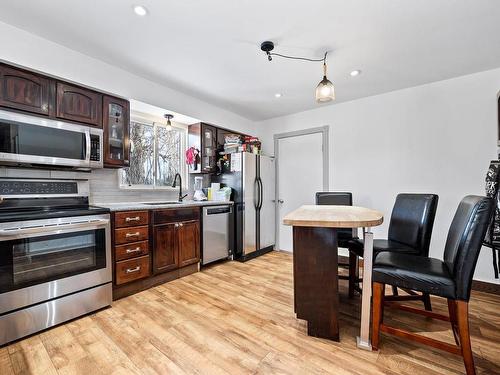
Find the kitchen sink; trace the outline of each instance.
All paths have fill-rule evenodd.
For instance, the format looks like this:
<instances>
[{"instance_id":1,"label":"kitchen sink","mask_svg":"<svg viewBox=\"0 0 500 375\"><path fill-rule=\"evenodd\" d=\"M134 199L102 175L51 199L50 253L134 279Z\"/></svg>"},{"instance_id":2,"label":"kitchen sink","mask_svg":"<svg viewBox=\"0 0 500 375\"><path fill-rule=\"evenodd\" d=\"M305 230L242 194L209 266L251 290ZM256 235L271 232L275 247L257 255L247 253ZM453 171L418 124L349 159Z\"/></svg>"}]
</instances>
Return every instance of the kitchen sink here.
<instances>
[{"instance_id":1,"label":"kitchen sink","mask_svg":"<svg viewBox=\"0 0 500 375\"><path fill-rule=\"evenodd\" d=\"M146 202L142 204L149 205L159 205L176 204L181 204L184 202L174 201L168 201L164 202Z\"/></svg>"}]
</instances>

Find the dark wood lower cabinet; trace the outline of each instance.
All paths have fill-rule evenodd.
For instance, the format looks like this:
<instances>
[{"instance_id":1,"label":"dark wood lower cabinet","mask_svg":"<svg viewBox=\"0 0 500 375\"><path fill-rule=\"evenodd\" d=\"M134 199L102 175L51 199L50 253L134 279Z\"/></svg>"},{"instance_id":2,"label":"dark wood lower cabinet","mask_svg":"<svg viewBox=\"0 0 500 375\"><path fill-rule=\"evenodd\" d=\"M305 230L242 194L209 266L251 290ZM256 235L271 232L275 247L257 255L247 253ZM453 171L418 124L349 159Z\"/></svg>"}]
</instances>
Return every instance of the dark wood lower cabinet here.
<instances>
[{"instance_id":1,"label":"dark wood lower cabinet","mask_svg":"<svg viewBox=\"0 0 500 375\"><path fill-rule=\"evenodd\" d=\"M190 207L189 208L169 209L142 211L117 212L113 213L113 225L114 268L115 272L113 298L116 299L133 294L151 287L198 271L198 264L200 260L200 207ZM131 221L138 226L129 227Z\"/></svg>"},{"instance_id":2,"label":"dark wood lower cabinet","mask_svg":"<svg viewBox=\"0 0 500 375\"><path fill-rule=\"evenodd\" d=\"M199 262L200 258L200 225L199 220L192 220L183 222L155 225L154 227L153 248L154 272L158 273L167 271L193 264Z\"/></svg>"},{"instance_id":3,"label":"dark wood lower cabinet","mask_svg":"<svg viewBox=\"0 0 500 375\"><path fill-rule=\"evenodd\" d=\"M178 263L179 267L183 267L191 264L199 262L200 258L200 226L199 221L191 221L187 222L183 222L179 223L178 232Z\"/></svg>"},{"instance_id":4,"label":"dark wood lower cabinet","mask_svg":"<svg viewBox=\"0 0 500 375\"><path fill-rule=\"evenodd\" d=\"M153 267L153 271L155 274L176 269L178 266L177 231L176 224L172 223L170 224L164 224L155 226L153 232L154 239L153 240L154 248Z\"/></svg>"}]
</instances>

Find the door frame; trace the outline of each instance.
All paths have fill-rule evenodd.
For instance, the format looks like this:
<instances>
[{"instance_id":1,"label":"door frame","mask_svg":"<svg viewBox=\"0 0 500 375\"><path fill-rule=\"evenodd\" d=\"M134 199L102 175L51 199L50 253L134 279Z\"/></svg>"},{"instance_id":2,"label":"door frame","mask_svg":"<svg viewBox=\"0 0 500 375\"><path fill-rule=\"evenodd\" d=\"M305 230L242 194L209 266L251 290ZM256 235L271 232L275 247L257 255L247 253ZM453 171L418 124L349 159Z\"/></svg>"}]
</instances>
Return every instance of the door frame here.
<instances>
[{"instance_id":1,"label":"door frame","mask_svg":"<svg viewBox=\"0 0 500 375\"><path fill-rule=\"evenodd\" d=\"M275 167L275 225L276 231L275 235L276 241L275 249L279 249L279 241L280 243L279 232L280 225L279 218L279 188L280 184L279 177L279 141L282 139L302 136L319 133L322 135L322 145L323 167L323 191L329 191L329 125L317 127L282 133L274 134L274 145Z\"/></svg>"}]
</instances>

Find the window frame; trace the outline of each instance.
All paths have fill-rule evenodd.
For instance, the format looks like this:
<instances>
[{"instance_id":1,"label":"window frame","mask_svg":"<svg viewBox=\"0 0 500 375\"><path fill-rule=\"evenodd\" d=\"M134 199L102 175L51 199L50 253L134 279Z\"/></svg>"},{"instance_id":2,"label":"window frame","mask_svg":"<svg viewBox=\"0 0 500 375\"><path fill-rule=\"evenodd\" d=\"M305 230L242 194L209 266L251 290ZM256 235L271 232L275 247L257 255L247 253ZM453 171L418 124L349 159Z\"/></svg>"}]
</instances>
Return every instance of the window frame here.
<instances>
[{"instance_id":1,"label":"window frame","mask_svg":"<svg viewBox=\"0 0 500 375\"><path fill-rule=\"evenodd\" d=\"M153 172L153 185L132 185L122 184L123 178L123 174L126 172L124 168L119 169L117 174L119 189L133 191L177 191L179 187L163 186L157 186L158 151L157 153L158 145L157 128L167 128L167 125L162 123L146 120L142 118L131 118L129 128L130 129L132 123L137 123L146 126L153 126L153 161L154 165ZM174 129L180 133L180 158L179 162L180 168L179 172L182 177L182 188L187 191L188 179L188 170L184 160L184 151L186 148L188 140L188 130L187 126L182 126L178 124L172 123L172 129Z\"/></svg>"}]
</instances>

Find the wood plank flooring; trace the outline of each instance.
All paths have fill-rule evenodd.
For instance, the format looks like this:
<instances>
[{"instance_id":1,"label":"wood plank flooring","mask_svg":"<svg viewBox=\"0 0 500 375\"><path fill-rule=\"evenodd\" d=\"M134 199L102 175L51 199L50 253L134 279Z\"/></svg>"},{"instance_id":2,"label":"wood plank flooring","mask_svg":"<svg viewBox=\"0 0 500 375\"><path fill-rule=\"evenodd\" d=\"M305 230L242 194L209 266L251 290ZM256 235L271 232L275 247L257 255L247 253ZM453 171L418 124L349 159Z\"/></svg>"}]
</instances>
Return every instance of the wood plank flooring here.
<instances>
[{"instance_id":1,"label":"wood plank flooring","mask_svg":"<svg viewBox=\"0 0 500 375\"><path fill-rule=\"evenodd\" d=\"M21 374L300 374L464 374L463 364L460 357L382 335L380 352L369 352L358 350L355 345L355 337L359 329L360 298L348 299L346 282L340 281L341 294L340 343L307 337L305 323L296 319L293 311L292 257L288 253L273 252L245 263L229 262L213 266L203 271L114 302L112 307L0 348L0 375ZM500 297L474 291L471 300L471 321L472 343L478 374L500 374ZM387 309L386 320L405 328L422 330L436 338L454 341L447 323L414 316L404 312ZM446 300L432 299L435 311L446 312Z\"/></svg>"}]
</instances>

